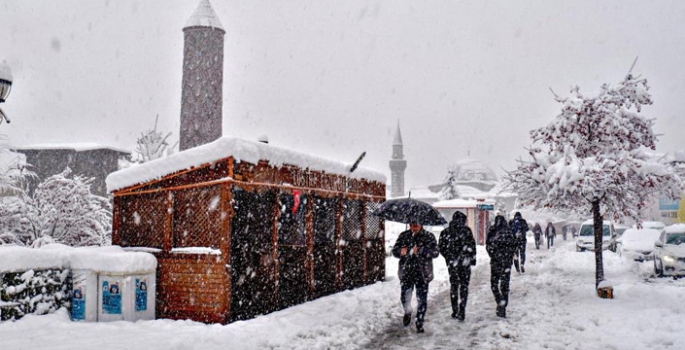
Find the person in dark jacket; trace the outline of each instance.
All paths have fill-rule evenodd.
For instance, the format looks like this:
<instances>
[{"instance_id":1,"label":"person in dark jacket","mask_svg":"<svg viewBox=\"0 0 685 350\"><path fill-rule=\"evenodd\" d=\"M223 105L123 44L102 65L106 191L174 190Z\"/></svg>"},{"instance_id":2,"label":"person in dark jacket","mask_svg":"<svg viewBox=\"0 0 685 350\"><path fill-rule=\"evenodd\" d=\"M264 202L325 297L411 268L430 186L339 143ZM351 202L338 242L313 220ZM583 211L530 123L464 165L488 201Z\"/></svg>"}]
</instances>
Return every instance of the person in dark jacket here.
<instances>
[{"instance_id":1,"label":"person in dark jacket","mask_svg":"<svg viewBox=\"0 0 685 350\"><path fill-rule=\"evenodd\" d=\"M499 215L495 219L495 223L488 231L486 239L486 249L491 260L491 288L497 304L496 313L499 317L506 317L506 307L508 306L509 294L509 286L513 257L519 247L519 242L507 224L506 220L503 216Z\"/></svg>"},{"instance_id":2,"label":"person in dark jacket","mask_svg":"<svg viewBox=\"0 0 685 350\"><path fill-rule=\"evenodd\" d=\"M452 317L462 321L465 319L465 309L467 301L471 272L471 266L475 265L476 249L476 244L471 230L466 224L467 217L464 213L457 211L454 214L448 227L441 232L439 240L439 250L445 259L450 277L451 293Z\"/></svg>"},{"instance_id":3,"label":"person in dark jacket","mask_svg":"<svg viewBox=\"0 0 685 350\"><path fill-rule=\"evenodd\" d=\"M549 250L550 246L553 246L554 239L556 236L556 232L555 228L551 222L548 222L547 226L545 230L545 236L547 240L547 247Z\"/></svg>"},{"instance_id":4,"label":"person in dark jacket","mask_svg":"<svg viewBox=\"0 0 685 350\"><path fill-rule=\"evenodd\" d=\"M517 272L521 272L525 273L525 269L524 267L526 256L525 256L527 240L526 233L529 229L526 220L523 219L520 212L516 212L513 219L509 222L509 227L512 232L515 236L518 242L518 248L514 260L514 264Z\"/></svg>"},{"instance_id":5,"label":"person in dark jacket","mask_svg":"<svg viewBox=\"0 0 685 350\"><path fill-rule=\"evenodd\" d=\"M437 258L439 254L436 238L432 233L422 229L421 225L415 222L411 222L409 230L400 233L392 250L393 256L400 259L399 263L398 274L401 286L401 300L404 310L404 315L403 322L404 326L408 326L411 321L412 308L411 304L411 300L414 289L416 289L417 307L416 323L417 333L424 333L423 324L424 318L427 307L427 297L429 284L433 279L433 266L432 259Z\"/></svg>"},{"instance_id":6,"label":"person in dark jacket","mask_svg":"<svg viewBox=\"0 0 685 350\"><path fill-rule=\"evenodd\" d=\"M539 249L541 243L542 233L543 235L542 229L539 223L535 223L533 230L534 237L536 249Z\"/></svg>"}]
</instances>

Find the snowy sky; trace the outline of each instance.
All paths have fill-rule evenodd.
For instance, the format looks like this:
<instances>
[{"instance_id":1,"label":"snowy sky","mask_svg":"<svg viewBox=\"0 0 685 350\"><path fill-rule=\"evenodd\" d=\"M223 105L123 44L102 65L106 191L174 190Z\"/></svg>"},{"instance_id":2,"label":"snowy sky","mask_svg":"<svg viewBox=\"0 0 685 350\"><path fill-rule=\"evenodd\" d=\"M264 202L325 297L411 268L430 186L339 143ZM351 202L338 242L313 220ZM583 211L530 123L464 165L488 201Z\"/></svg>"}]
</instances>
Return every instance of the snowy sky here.
<instances>
[{"instance_id":1,"label":"snowy sky","mask_svg":"<svg viewBox=\"0 0 685 350\"><path fill-rule=\"evenodd\" d=\"M580 85L582 91L595 92L602 82L617 82L626 74L636 55L640 57L635 71L648 77L656 105L646 108L645 115L657 118L656 131L663 134L657 149L668 152L685 148L675 131L685 129L685 119L679 114L685 89L685 1L555 1L397 1L349 0L232 1L212 0L212 4L226 30L224 81L224 134L253 139L265 132L274 144L350 163L363 151L368 151L362 165L387 173L395 125L400 119L408 164L406 188L439 182L447 166L469 155L484 162L500 173L502 167L510 170L529 143L528 131L547 123L560 111L548 88L566 96L571 85ZM132 149L141 130L153 127L156 115L160 115L160 129L179 132L183 37L182 29L200 0L0 0L0 60L6 59L14 74L13 91L3 108L13 122L0 128L17 145L53 142L96 142Z\"/></svg>"}]
</instances>

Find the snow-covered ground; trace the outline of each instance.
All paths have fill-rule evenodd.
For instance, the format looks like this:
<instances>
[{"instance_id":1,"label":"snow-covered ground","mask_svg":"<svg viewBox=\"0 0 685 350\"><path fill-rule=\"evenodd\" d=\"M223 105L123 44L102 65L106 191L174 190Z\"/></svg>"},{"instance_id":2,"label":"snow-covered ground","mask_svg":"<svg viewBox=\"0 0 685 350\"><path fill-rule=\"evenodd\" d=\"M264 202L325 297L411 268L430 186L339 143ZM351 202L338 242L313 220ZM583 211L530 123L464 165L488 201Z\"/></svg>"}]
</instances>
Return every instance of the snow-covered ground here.
<instances>
[{"instance_id":1,"label":"snow-covered ground","mask_svg":"<svg viewBox=\"0 0 685 350\"><path fill-rule=\"evenodd\" d=\"M428 311L425 324L426 334L417 334L413 325L405 328L401 324L402 310L399 301L399 284L396 277L397 259L387 258L387 281L362 288L322 298L251 320L222 325L209 325L188 321L157 320L153 321L98 323L78 323L70 321L65 311L45 316L28 316L18 321L0 324L1 349L100 349L203 349L546 349L685 349L685 333L682 328L685 315L685 280L653 279L651 263L640 264L606 251L604 257L606 276L614 285L615 300L598 299L594 293L594 254L575 252L572 242L559 240L551 250L536 250L530 239L525 274L513 273L507 320L495 317L495 305L489 286L489 261L483 247L479 247L477 264L472 273L471 288L465 323L450 319L448 274L442 257L436 259L436 279L430 286ZM400 226L389 225L388 237L393 237Z\"/></svg>"}]
</instances>

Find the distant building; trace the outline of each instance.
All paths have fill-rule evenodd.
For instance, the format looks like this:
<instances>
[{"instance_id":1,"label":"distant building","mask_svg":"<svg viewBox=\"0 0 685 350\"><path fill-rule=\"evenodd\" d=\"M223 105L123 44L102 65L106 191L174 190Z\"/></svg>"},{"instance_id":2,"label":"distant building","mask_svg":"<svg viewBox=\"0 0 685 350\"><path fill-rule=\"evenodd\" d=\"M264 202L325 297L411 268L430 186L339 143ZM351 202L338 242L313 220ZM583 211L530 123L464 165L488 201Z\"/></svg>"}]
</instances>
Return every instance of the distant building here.
<instances>
[{"instance_id":1,"label":"distant building","mask_svg":"<svg viewBox=\"0 0 685 350\"><path fill-rule=\"evenodd\" d=\"M211 142L222 136L222 99L224 52L224 36L225 32L217 16L208 0L201 0L199 5L183 29L184 35L184 46L180 127L180 146L181 151Z\"/></svg>"},{"instance_id":2,"label":"distant building","mask_svg":"<svg viewBox=\"0 0 685 350\"><path fill-rule=\"evenodd\" d=\"M399 123L398 121L397 127L393 143L393 151L392 158L389 163L391 171L391 197L400 197L404 195L404 173L407 166L407 163L403 155L403 146Z\"/></svg>"},{"instance_id":3,"label":"distant building","mask_svg":"<svg viewBox=\"0 0 685 350\"><path fill-rule=\"evenodd\" d=\"M103 196L107 195L105 180L109 174L118 170L118 161L123 158L130 158L131 151L95 143L73 143L71 144L41 144L24 146L15 148L14 151L24 154L26 158L26 162L32 166L31 170L37 174L38 178L30 181L29 186L29 192L32 193L40 182L53 175L61 173L68 167L72 170L73 174L95 179L91 184L91 193Z\"/></svg>"}]
</instances>

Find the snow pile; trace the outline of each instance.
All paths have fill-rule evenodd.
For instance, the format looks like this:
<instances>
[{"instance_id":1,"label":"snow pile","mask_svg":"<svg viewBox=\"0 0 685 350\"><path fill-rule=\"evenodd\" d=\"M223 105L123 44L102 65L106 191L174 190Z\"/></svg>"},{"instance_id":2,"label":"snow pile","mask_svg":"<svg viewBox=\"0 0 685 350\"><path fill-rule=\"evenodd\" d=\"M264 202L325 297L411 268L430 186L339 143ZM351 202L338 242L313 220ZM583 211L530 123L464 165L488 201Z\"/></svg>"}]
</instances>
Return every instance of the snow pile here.
<instances>
[{"instance_id":1,"label":"snow pile","mask_svg":"<svg viewBox=\"0 0 685 350\"><path fill-rule=\"evenodd\" d=\"M386 179L385 175L379 172L358 167L353 173L349 173L350 165L290 150L259 142L251 141L233 137L222 137L213 142L177 153L164 158L153 160L140 165L121 170L109 175L106 180L108 192L112 192L123 188L157 179L181 170L194 168L202 165L219 161L232 156L238 161L245 161L256 165L261 160L268 161L271 166L293 165L305 169L321 171L328 173L348 176L359 179L365 179L385 183Z\"/></svg>"},{"instance_id":2,"label":"snow pile","mask_svg":"<svg viewBox=\"0 0 685 350\"><path fill-rule=\"evenodd\" d=\"M641 264L610 252L604 254L605 273L614 289L615 300L600 299L596 295L594 280L594 253L576 253L572 241L558 240L553 248L537 250L529 239L526 274L512 273L510 300L506 319L495 317L495 303L490 288L489 260L482 246L478 247L477 264L472 270L469 296L465 322L458 322L451 318L449 277L442 257L435 259L435 280L430 284L428 308L424 334L417 334L413 325L402 327L402 310L399 300L399 283L396 277L398 260L391 257L386 260L386 280L369 286L324 297L250 320L224 325L206 325L198 322L163 320L131 322L87 323L70 322L67 312L62 311L46 316L28 316L16 322L0 323L0 335L4 347L11 349L23 348L65 350L106 349L242 349L246 350L259 349L503 349L681 349L685 341L685 334L680 326L685 315L685 280L652 278L653 268L649 263ZM386 240L392 240L404 228L404 224L386 223ZM20 336L30 332L30 337Z\"/></svg>"}]
</instances>

